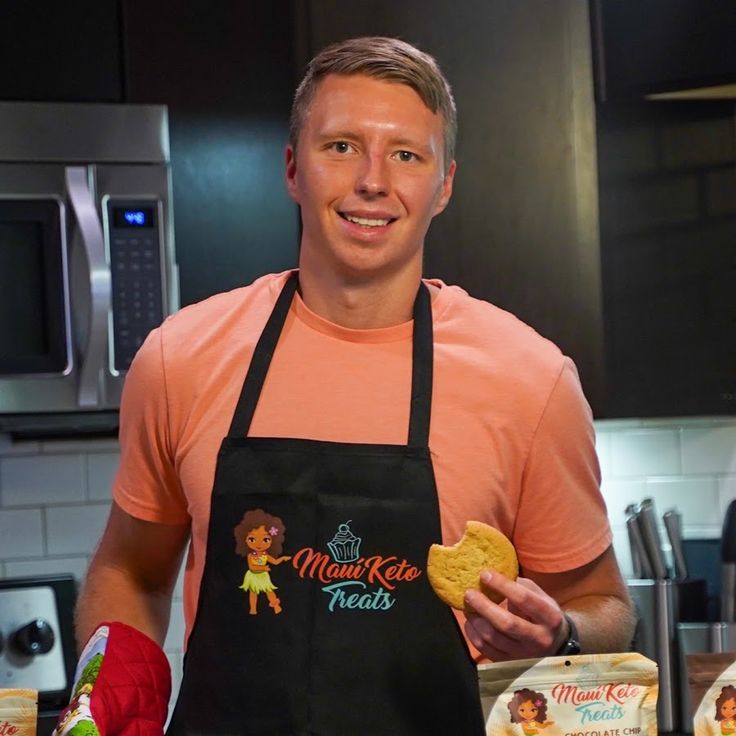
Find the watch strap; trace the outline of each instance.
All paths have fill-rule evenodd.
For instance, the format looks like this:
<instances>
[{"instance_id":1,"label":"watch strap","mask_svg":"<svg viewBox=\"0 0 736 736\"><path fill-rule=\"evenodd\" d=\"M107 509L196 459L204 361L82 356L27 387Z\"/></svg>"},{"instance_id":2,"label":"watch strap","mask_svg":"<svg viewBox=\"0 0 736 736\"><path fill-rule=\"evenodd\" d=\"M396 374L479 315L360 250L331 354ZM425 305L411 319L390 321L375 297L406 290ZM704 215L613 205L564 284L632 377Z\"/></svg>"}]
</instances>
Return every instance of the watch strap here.
<instances>
[{"instance_id":1,"label":"watch strap","mask_svg":"<svg viewBox=\"0 0 736 736\"><path fill-rule=\"evenodd\" d=\"M560 656L578 654L581 652L581 646L578 633L577 628L573 620L568 614L563 611L563 615L568 625L568 635L559 648L555 653L555 656Z\"/></svg>"}]
</instances>

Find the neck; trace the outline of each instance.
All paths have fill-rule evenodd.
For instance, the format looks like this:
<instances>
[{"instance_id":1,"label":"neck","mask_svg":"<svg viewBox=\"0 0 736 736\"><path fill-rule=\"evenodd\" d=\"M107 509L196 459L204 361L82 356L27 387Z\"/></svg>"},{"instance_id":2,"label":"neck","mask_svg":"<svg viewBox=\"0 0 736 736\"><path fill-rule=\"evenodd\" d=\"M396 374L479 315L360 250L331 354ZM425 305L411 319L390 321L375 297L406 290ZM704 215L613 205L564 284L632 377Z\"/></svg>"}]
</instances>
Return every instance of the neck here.
<instances>
[{"instance_id":1,"label":"neck","mask_svg":"<svg viewBox=\"0 0 736 736\"><path fill-rule=\"evenodd\" d=\"M360 279L345 278L325 268L315 269L300 261L299 283L302 300L310 310L334 324L353 329L376 329L398 325L412 320L414 302L421 279L421 266L399 273L380 278ZM430 287L433 293L437 287Z\"/></svg>"}]
</instances>

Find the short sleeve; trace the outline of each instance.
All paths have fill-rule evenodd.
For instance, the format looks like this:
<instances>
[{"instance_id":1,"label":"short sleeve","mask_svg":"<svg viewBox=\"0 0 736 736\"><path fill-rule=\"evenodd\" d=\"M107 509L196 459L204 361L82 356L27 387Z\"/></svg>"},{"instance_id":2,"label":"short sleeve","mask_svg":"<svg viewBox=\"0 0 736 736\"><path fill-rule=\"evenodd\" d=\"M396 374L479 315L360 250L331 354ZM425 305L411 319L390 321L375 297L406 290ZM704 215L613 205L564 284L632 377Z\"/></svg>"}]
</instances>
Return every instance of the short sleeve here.
<instances>
[{"instance_id":1,"label":"short sleeve","mask_svg":"<svg viewBox=\"0 0 736 736\"><path fill-rule=\"evenodd\" d=\"M113 499L128 514L147 521L173 524L184 523L189 520L186 501L174 465L172 443L169 429L166 376L162 345L162 327L151 332L137 353L126 376L121 403L119 436L121 452L120 464L113 486Z\"/></svg>"},{"instance_id":2,"label":"short sleeve","mask_svg":"<svg viewBox=\"0 0 736 736\"><path fill-rule=\"evenodd\" d=\"M595 437L591 410L583 394L576 369L572 361L565 357L561 371L551 392L536 429L523 475L520 502L513 538L522 568L538 572L560 572L574 569L593 560L608 548L612 538L604 501L600 491L600 470L595 448Z\"/></svg>"}]
</instances>

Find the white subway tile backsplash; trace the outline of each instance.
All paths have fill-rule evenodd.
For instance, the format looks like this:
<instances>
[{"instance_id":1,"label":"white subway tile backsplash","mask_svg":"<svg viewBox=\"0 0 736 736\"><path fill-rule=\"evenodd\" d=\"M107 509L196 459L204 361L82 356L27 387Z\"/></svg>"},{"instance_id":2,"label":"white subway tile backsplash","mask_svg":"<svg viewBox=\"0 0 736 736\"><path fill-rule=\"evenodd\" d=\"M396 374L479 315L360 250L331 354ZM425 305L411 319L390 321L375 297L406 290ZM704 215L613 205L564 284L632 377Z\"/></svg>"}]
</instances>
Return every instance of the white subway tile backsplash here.
<instances>
[{"instance_id":1,"label":"white subway tile backsplash","mask_svg":"<svg viewBox=\"0 0 736 736\"><path fill-rule=\"evenodd\" d=\"M605 431L596 426L596 451L601 469L601 473L604 478L612 476L611 457L611 432Z\"/></svg>"},{"instance_id":2,"label":"white subway tile backsplash","mask_svg":"<svg viewBox=\"0 0 736 736\"><path fill-rule=\"evenodd\" d=\"M709 428L695 429L686 428L682 430L682 441L683 473L689 474L702 473L736 474L736 423L731 426L717 425Z\"/></svg>"},{"instance_id":3,"label":"white subway tile backsplash","mask_svg":"<svg viewBox=\"0 0 736 736\"><path fill-rule=\"evenodd\" d=\"M629 504L638 503L647 495L645 479L617 480L610 480L604 474L602 485L602 492L606 503L609 520L614 527L625 527L625 509Z\"/></svg>"},{"instance_id":4,"label":"white subway tile backsplash","mask_svg":"<svg viewBox=\"0 0 736 736\"><path fill-rule=\"evenodd\" d=\"M678 475L681 468L678 432L674 429L654 429L643 431L625 431L611 435L611 467L612 477L662 475Z\"/></svg>"},{"instance_id":5,"label":"white subway tile backsplash","mask_svg":"<svg viewBox=\"0 0 736 736\"><path fill-rule=\"evenodd\" d=\"M688 525L684 526L684 539L720 539L722 528L722 524L708 526Z\"/></svg>"},{"instance_id":6,"label":"white subway tile backsplash","mask_svg":"<svg viewBox=\"0 0 736 736\"><path fill-rule=\"evenodd\" d=\"M19 558L32 557L42 557L44 552L42 518L40 509L25 509L21 510L0 510L0 558L7 561Z\"/></svg>"},{"instance_id":7,"label":"white subway tile backsplash","mask_svg":"<svg viewBox=\"0 0 736 736\"><path fill-rule=\"evenodd\" d=\"M23 455L0 458L0 496L3 506L23 506L83 501L85 497L86 480L84 471L85 459L80 453L51 455Z\"/></svg>"},{"instance_id":8,"label":"white subway tile backsplash","mask_svg":"<svg viewBox=\"0 0 736 736\"><path fill-rule=\"evenodd\" d=\"M74 506L52 507L46 508L48 553L54 555L91 554L96 547L106 522L109 511L109 504L102 503Z\"/></svg>"},{"instance_id":9,"label":"white subway tile backsplash","mask_svg":"<svg viewBox=\"0 0 736 736\"><path fill-rule=\"evenodd\" d=\"M171 670L172 689L169 704L169 720L173 712L181 685L183 673L183 653L179 652L165 652L170 664ZM168 719L166 725L168 726Z\"/></svg>"},{"instance_id":10,"label":"white subway tile backsplash","mask_svg":"<svg viewBox=\"0 0 736 736\"><path fill-rule=\"evenodd\" d=\"M183 600L184 578L186 566L186 561L188 550L186 551L177 578L175 586L173 592L173 598L179 601Z\"/></svg>"},{"instance_id":11,"label":"white subway tile backsplash","mask_svg":"<svg viewBox=\"0 0 736 736\"><path fill-rule=\"evenodd\" d=\"M111 493L112 485L117 469L119 462L119 452L98 453L92 453L87 456L87 476L89 495L90 500L103 500L107 501L111 500Z\"/></svg>"},{"instance_id":12,"label":"white subway tile backsplash","mask_svg":"<svg viewBox=\"0 0 736 736\"><path fill-rule=\"evenodd\" d=\"M722 514L725 514L726 510L731 502L736 499L736 476L728 476L726 477L719 478L719 505Z\"/></svg>"},{"instance_id":13,"label":"white subway tile backsplash","mask_svg":"<svg viewBox=\"0 0 736 736\"><path fill-rule=\"evenodd\" d=\"M171 613L169 625L164 647L165 651L183 651L184 646L183 643L185 631L185 625L183 607L181 602L173 602L171 609Z\"/></svg>"},{"instance_id":14,"label":"white subway tile backsplash","mask_svg":"<svg viewBox=\"0 0 736 736\"><path fill-rule=\"evenodd\" d=\"M718 507L718 485L715 478L649 478L646 483L647 495L653 498L660 523L663 512L671 508L676 508L682 514L684 526L705 526L719 523L720 515Z\"/></svg>"},{"instance_id":15,"label":"white subway tile backsplash","mask_svg":"<svg viewBox=\"0 0 736 736\"><path fill-rule=\"evenodd\" d=\"M80 439L59 440L45 441L40 443L40 448L42 453L56 454L63 453L75 453L113 452L118 450L119 444L117 439L113 438Z\"/></svg>"},{"instance_id":16,"label":"white subway tile backsplash","mask_svg":"<svg viewBox=\"0 0 736 736\"><path fill-rule=\"evenodd\" d=\"M626 578L633 577L633 568L627 531L619 529L613 529L613 545L616 556L622 575Z\"/></svg>"},{"instance_id":17,"label":"white subway tile backsplash","mask_svg":"<svg viewBox=\"0 0 736 736\"><path fill-rule=\"evenodd\" d=\"M72 574L79 585L83 581L88 565L88 559L85 555L79 557L45 558L34 560L8 561L5 566L5 577L19 577L58 574Z\"/></svg>"}]
</instances>

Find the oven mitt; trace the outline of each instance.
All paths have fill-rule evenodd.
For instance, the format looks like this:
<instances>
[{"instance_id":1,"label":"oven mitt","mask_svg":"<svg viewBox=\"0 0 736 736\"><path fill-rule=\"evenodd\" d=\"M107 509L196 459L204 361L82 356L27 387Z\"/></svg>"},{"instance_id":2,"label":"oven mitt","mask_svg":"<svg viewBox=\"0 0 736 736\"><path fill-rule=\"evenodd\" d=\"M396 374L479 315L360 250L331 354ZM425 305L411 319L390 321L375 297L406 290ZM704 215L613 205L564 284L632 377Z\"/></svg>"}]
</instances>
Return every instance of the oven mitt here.
<instances>
[{"instance_id":1,"label":"oven mitt","mask_svg":"<svg viewBox=\"0 0 736 736\"><path fill-rule=\"evenodd\" d=\"M155 642L138 630L120 622L102 623L90 637L78 662L70 703L61 713L52 736L162 736L168 713L168 705L171 692L171 676L169 663L163 651Z\"/></svg>"}]
</instances>

